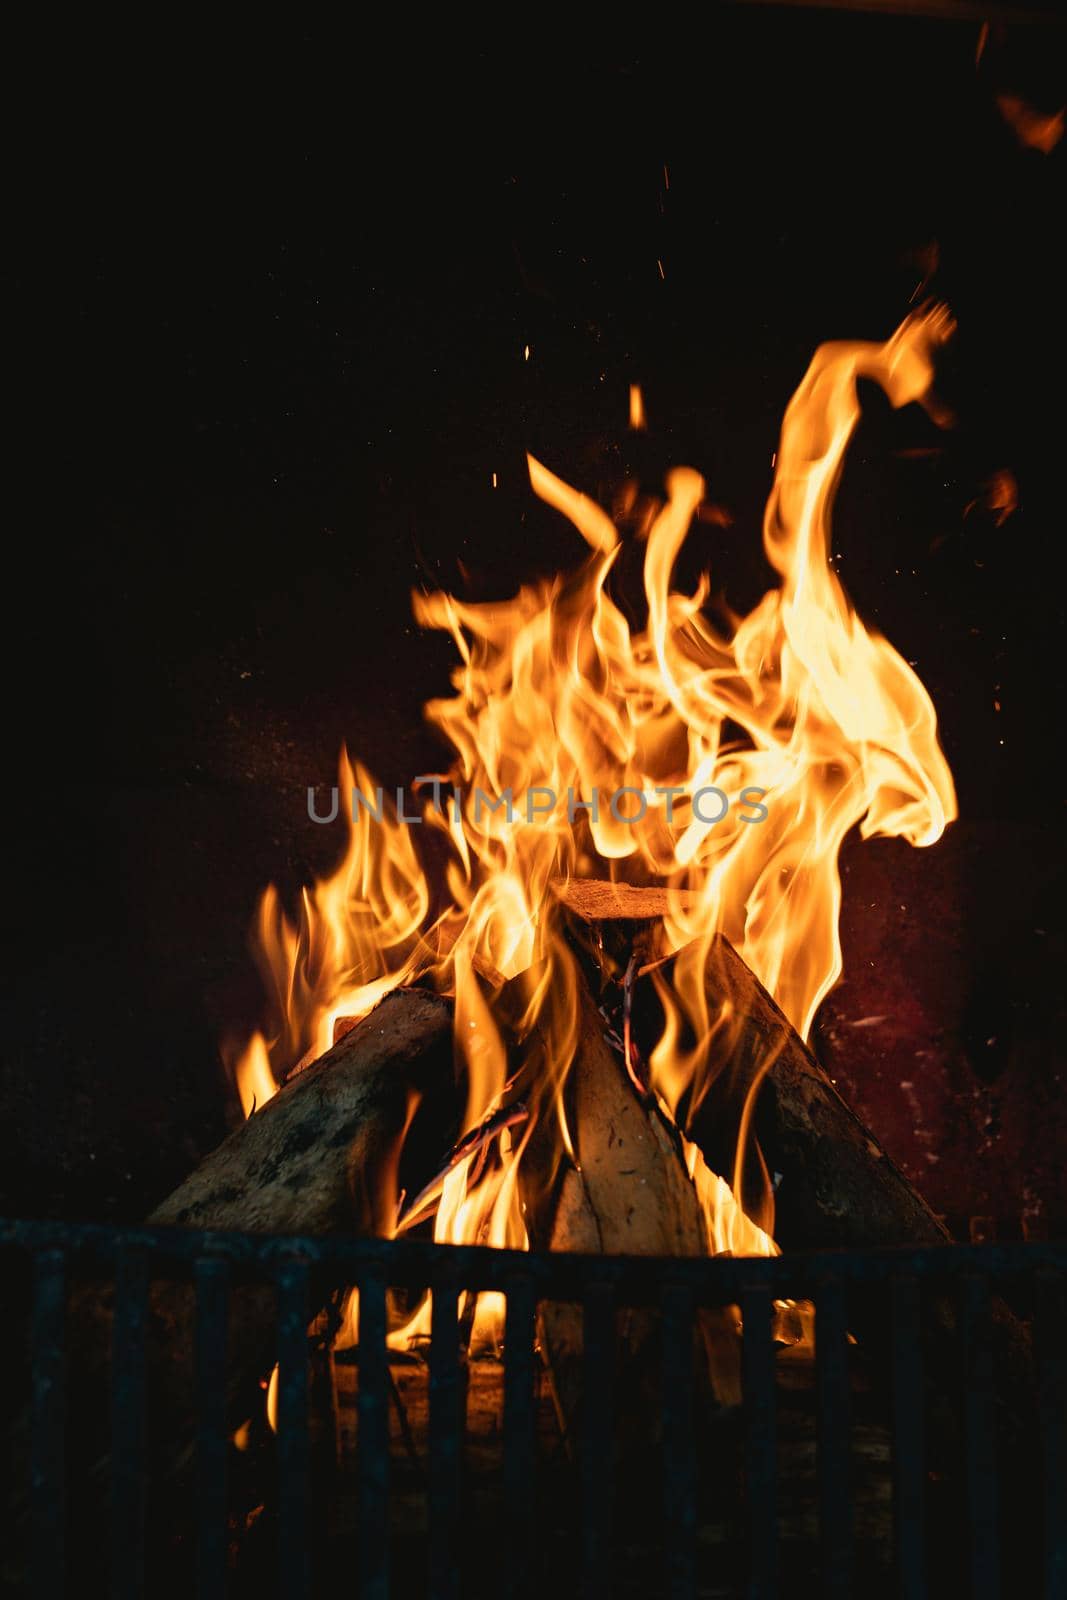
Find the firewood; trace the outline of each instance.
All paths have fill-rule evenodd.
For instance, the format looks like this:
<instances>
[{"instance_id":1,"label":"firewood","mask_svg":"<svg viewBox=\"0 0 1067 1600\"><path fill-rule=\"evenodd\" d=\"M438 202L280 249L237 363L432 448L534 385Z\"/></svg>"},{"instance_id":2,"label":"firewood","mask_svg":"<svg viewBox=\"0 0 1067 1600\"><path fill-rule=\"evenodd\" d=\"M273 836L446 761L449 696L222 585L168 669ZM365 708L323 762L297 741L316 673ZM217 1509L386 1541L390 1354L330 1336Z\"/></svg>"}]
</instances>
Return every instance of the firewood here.
<instances>
[{"instance_id":1,"label":"firewood","mask_svg":"<svg viewBox=\"0 0 1067 1600\"><path fill-rule=\"evenodd\" d=\"M551 1125L535 1134L529 1166L523 1177L527 1198L527 1224L532 1248L609 1255L704 1256L709 1247L703 1216L677 1137L652 1096L639 1097L619 1056L605 1038L606 1026L586 985L579 984L579 1038L568 1084L567 1114L575 1161L551 1141ZM620 1314L617 1383L626 1395L624 1448L639 1451L656 1438L660 1407L658 1317L651 1312L631 1309ZM579 1433L583 1390L583 1315L575 1306L546 1301L540 1311L541 1344L561 1425L569 1442ZM703 1398L734 1405L739 1397L738 1345L735 1322L729 1312L706 1312L697 1318L695 1337L705 1353L701 1368L707 1377ZM546 1187L546 1174L553 1171L556 1180Z\"/></svg>"},{"instance_id":2,"label":"firewood","mask_svg":"<svg viewBox=\"0 0 1067 1600\"><path fill-rule=\"evenodd\" d=\"M638 924L663 919L669 908L669 892L661 886L639 886L594 879L561 879L554 882L552 886L556 899L568 910L589 923L616 921ZM698 897L682 890L679 903L683 909L695 909Z\"/></svg>"},{"instance_id":3,"label":"firewood","mask_svg":"<svg viewBox=\"0 0 1067 1600\"><path fill-rule=\"evenodd\" d=\"M327 1234L357 1224L366 1232L383 1231L375 1214L381 1201L365 1187L405 1124L411 1095L439 1088L451 1069L451 1007L439 997L419 989L398 989L387 995L373 1011L345 1033L321 1059L290 1077L273 1097L226 1140L147 1219L150 1224L257 1232Z\"/></svg>"},{"instance_id":4,"label":"firewood","mask_svg":"<svg viewBox=\"0 0 1067 1600\"><path fill-rule=\"evenodd\" d=\"M780 1176L776 1191L776 1237L785 1248L866 1247L896 1244L940 1244L949 1240L945 1228L846 1103L773 1000L723 936L715 936L705 969L705 982L713 1016L727 1000L733 1017L716 1035L708 1085L686 1119L685 1133L700 1147L709 1167L730 1181L741 1115L750 1090L757 1093L754 1128L767 1165ZM592 881L572 880L556 885L557 896L570 913L597 929L608 923L648 926L668 913L668 893L662 888L635 888ZM655 1042L661 1014L646 981L634 1023L645 1045ZM662 982L670 983L670 962L659 967Z\"/></svg>"},{"instance_id":5,"label":"firewood","mask_svg":"<svg viewBox=\"0 0 1067 1600\"><path fill-rule=\"evenodd\" d=\"M705 968L706 991L716 1012L727 1000L733 1013L719 1044L721 1070L689 1120L689 1132L712 1167L730 1177L740 1114L750 1090L756 1093L753 1130L770 1172L779 1175L775 1192L775 1235L783 1248L866 1248L895 1245L935 1245L949 1242L947 1230L845 1101L781 1011L725 938L717 937Z\"/></svg>"},{"instance_id":6,"label":"firewood","mask_svg":"<svg viewBox=\"0 0 1067 1600\"><path fill-rule=\"evenodd\" d=\"M395 990L318 1061L294 1075L147 1218L154 1225L320 1236L345 1231L376 1233L391 1231L393 1193L385 1171L395 1161L414 1094L437 1095L452 1084L451 1009L445 1001L423 990ZM231 1294L229 1392L236 1411L255 1403L259 1379L273 1359L274 1334L271 1290L244 1286ZM161 1337L158 1355L159 1400L179 1426L166 1431L176 1442L193 1375L174 1354L191 1355L192 1298L182 1286L163 1282L152 1286L151 1317Z\"/></svg>"},{"instance_id":7,"label":"firewood","mask_svg":"<svg viewBox=\"0 0 1067 1600\"><path fill-rule=\"evenodd\" d=\"M688 1121L687 1135L700 1145L709 1166L722 1161L725 1172L736 1143L739 1109L750 1089L755 1096L752 1130L763 1159L775 1179L775 1238L784 1249L865 1249L906 1245L937 1246L952 1242L946 1228L848 1105L757 979L724 938L714 942L704 974L711 1002L730 1001L734 1016L721 1041L723 1069ZM991 1300L995 1386L1001 1422L1014 1445L1021 1447L1033 1420L1034 1372L1030 1333L1001 1298ZM960 1362L957 1307L949 1295L936 1295L928 1307L927 1348L933 1380L944 1388L954 1386ZM853 1296L855 1327L881 1349L888 1329L883 1308Z\"/></svg>"},{"instance_id":8,"label":"firewood","mask_svg":"<svg viewBox=\"0 0 1067 1600\"><path fill-rule=\"evenodd\" d=\"M678 1107L685 1135L699 1146L708 1167L732 1182L743 1108L751 1095L752 1111L741 1198L755 1210L768 1171L774 1184L774 1236L785 1250L941 1245L951 1242L947 1230L844 1099L762 985L723 936L713 938L703 976L712 1016L728 1001L730 1021L716 1032L707 1079L691 1102ZM617 936L629 937L646 956L654 947L655 921L669 910L665 889L625 890L617 886L574 880L557 886L557 895L570 914L602 937L608 927L617 931L612 960L615 971L626 956ZM1002 1418L1020 1438L1028 1426L1032 1408L1033 1363L1028 1331L996 1296L992 1305L997 1390ZM637 1042L647 1051L659 1036L663 1016L651 979L670 985L674 957L640 968L632 1019ZM941 1295L930 1305L929 1349L935 1380L948 1386L959 1363L956 1307ZM885 1336L885 1316L854 1306L856 1328L879 1345Z\"/></svg>"}]
</instances>

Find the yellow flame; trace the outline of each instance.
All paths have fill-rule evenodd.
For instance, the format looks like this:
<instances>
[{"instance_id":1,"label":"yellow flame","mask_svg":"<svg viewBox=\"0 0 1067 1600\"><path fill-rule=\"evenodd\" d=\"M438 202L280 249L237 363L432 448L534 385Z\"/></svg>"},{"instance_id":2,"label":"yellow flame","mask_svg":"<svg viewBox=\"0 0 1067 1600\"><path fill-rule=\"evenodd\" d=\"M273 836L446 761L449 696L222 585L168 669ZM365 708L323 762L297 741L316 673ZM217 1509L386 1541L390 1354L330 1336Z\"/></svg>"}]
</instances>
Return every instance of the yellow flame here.
<instances>
[{"instance_id":1,"label":"yellow flame","mask_svg":"<svg viewBox=\"0 0 1067 1600\"><path fill-rule=\"evenodd\" d=\"M532 490L569 520L589 549L577 571L522 588L510 602L477 604L443 593L413 596L415 619L454 640L453 695L429 701L426 715L454 751L441 803L427 795L421 814L447 853L447 908L435 916L414 836L366 770L342 754L338 779L349 841L340 867L305 893L294 921L270 887L258 908L258 952L275 1000L276 1033L253 1036L236 1069L244 1105L260 1104L289 1067L329 1048L338 1019L363 1016L389 988L418 979L454 997L456 1058L468 1093L463 1131L476 1128L518 1073L530 1121L501 1138L491 1161L466 1155L440 1183L435 1238L526 1246L518 1172L533 1129L549 1120L562 1151L574 1154L563 1094L577 1043L577 973L551 887L559 878L621 876L666 887L670 909L661 929L661 953L677 959L654 975L666 1021L650 1062L652 1087L670 1114L701 1104L734 1018L708 998L717 933L725 934L803 1036L840 971L838 850L851 829L931 845L957 810L929 694L890 643L860 622L832 566L830 513L848 445L859 418L858 379L879 383L894 406L929 401L935 349L953 330L943 307L914 312L885 343L835 342L818 349L784 417L763 529L764 550L780 581L746 615L719 626L707 616L708 576L690 594L673 587L675 566L706 486L689 468L670 473L664 502L649 520L643 573L648 625L637 632L608 590L622 535L600 506L529 457ZM713 1174L688 1140L686 1158L707 1218L710 1249L773 1253L771 1214L747 1217L737 1198L754 1088L745 1107L734 1173ZM640 390L632 388L631 423L643 425ZM423 1306L404 1336L427 1327ZM359 1308L350 1296L349 1337Z\"/></svg>"},{"instance_id":2,"label":"yellow flame","mask_svg":"<svg viewBox=\"0 0 1067 1600\"><path fill-rule=\"evenodd\" d=\"M262 1034L257 1031L252 1036L235 1065L235 1079L244 1114L249 1118L257 1108L262 1107L277 1091L278 1086L272 1074L268 1049Z\"/></svg>"},{"instance_id":3,"label":"yellow flame","mask_svg":"<svg viewBox=\"0 0 1067 1600\"><path fill-rule=\"evenodd\" d=\"M265 1404L267 1420L272 1431L277 1433L278 1421L278 1401L279 1367L276 1363L271 1372L267 1386Z\"/></svg>"}]
</instances>

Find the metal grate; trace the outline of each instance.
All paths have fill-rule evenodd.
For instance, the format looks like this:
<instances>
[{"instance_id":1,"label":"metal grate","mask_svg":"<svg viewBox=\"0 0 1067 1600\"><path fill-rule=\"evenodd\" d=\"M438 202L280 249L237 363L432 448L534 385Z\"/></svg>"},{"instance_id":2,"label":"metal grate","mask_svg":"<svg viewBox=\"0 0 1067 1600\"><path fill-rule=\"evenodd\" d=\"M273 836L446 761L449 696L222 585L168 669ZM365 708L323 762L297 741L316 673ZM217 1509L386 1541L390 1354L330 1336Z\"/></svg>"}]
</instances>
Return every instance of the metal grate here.
<instances>
[{"instance_id":1,"label":"metal grate","mask_svg":"<svg viewBox=\"0 0 1067 1600\"><path fill-rule=\"evenodd\" d=\"M662 1342L660 1486L664 1532L661 1592L673 1600L714 1592L701 1585L698 1544L701 1486L696 1456L692 1327L696 1308L737 1304L744 1318L742 1437L746 1555L736 1591L754 1600L779 1594L775 1357L770 1316L775 1299L812 1299L816 1307L816 1410L820 1539L819 1593L843 1599L856 1593L849 1443L848 1328L857 1300L884 1308L884 1380L893 1440L894 1593L912 1600L934 1593L928 1571L923 1307L933 1294L948 1296L956 1310L964 1457L958 1577L975 1600L1021 1590L1001 1587L1004 1527L994 1385L995 1295L1011 1298L1032 1322L1036 1366L1034 1593L1059 1600L1067 1596L1067 1368L1064 1335L1067 1246L1034 1243L770 1258L660 1259L544 1255L399 1242L290 1238L12 1221L0 1224L0 1247L32 1262L30 1507L32 1527L25 1592L43 1600L76 1590L67 1543L67 1293L82 1274L104 1275L116 1285L111 1390L111 1594L119 1600L145 1597L147 1440L145 1347L151 1279L188 1279L197 1297L196 1595L219 1600L231 1592L227 1569L228 1429L225 1382L228 1299L235 1283L272 1282L276 1292L278 1361L277 1594L295 1600L313 1594L307 1328L313 1289L354 1284L360 1288L358 1563L350 1587L367 1600L385 1600L401 1591L391 1581L387 1289L434 1291L429 1357L428 1600L458 1600L464 1419L458 1303L463 1290L503 1292L507 1309L503 1412L503 1486L507 1540L518 1555L497 1586L517 1596L529 1591L538 1535L531 1493L537 1450L534 1409L536 1307L544 1299L583 1305L585 1389L580 1453L581 1529L575 1556L584 1596L611 1595L612 1484L604 1468L613 1421L610 1378L617 1308L658 1307Z\"/></svg>"}]
</instances>

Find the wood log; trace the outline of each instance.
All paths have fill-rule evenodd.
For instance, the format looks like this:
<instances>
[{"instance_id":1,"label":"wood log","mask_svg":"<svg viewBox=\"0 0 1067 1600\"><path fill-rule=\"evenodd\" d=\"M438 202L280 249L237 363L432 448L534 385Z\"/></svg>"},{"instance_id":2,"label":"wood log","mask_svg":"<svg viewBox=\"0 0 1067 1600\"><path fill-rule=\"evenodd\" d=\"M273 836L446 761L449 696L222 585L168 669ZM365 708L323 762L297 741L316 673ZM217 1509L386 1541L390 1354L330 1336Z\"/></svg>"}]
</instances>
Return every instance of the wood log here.
<instances>
[{"instance_id":1,"label":"wood log","mask_svg":"<svg viewBox=\"0 0 1067 1600\"><path fill-rule=\"evenodd\" d=\"M718 1044L723 1053L723 1069L688 1121L687 1134L700 1146L709 1165L729 1161L736 1147L740 1109L750 1091L755 1096L751 1130L767 1168L776 1180L774 1236L784 1250L944 1245L953 1242L946 1228L848 1105L769 995L726 940L719 937L710 951L704 977L712 1004L729 1000L734 1016ZM1033 1354L1029 1331L1000 1297L991 1300L995 1389L1004 1446L1028 1472L1035 1401ZM950 1295L937 1293L927 1306L926 1337L931 1377L942 1391L955 1389L959 1373L958 1307ZM853 1295L854 1327L884 1353L889 1327L882 1298ZM745 1169L750 1183L756 1182L751 1164Z\"/></svg>"},{"instance_id":2,"label":"wood log","mask_svg":"<svg viewBox=\"0 0 1067 1600\"><path fill-rule=\"evenodd\" d=\"M778 1175L775 1193L775 1235L783 1249L864 1248L909 1244L934 1245L950 1242L947 1230L872 1134L855 1115L779 1008L724 937L715 939L705 970L706 991L716 1011L727 1001L733 1014L717 1043L722 1068L689 1119L688 1130L713 1168L731 1176L740 1120L748 1095L755 1094L752 1128L770 1172Z\"/></svg>"},{"instance_id":3,"label":"wood log","mask_svg":"<svg viewBox=\"0 0 1067 1600\"><path fill-rule=\"evenodd\" d=\"M946 1229L848 1106L776 1004L724 937L714 938L705 969L705 984L713 1015L728 1001L733 1018L716 1036L708 1085L685 1119L684 1133L699 1145L710 1168L730 1181L742 1116L749 1093L757 1092L753 1128L769 1169L780 1176L776 1191L776 1236L782 1247L800 1249L946 1243ZM667 890L571 880L556 887L558 897L569 912L590 926L624 922L637 930L661 920L668 910ZM647 1049L657 1041L662 1014L651 986L645 981L635 1004L634 1025L639 1043ZM742 1197L757 1210L755 1186L744 1185ZM658 967L661 981L670 983L671 962Z\"/></svg>"},{"instance_id":4,"label":"wood log","mask_svg":"<svg viewBox=\"0 0 1067 1600\"><path fill-rule=\"evenodd\" d=\"M652 1100L642 1103L629 1080L620 1057L605 1039L606 1025L586 987L580 989L579 1043L574 1065L568 1113L581 1182L596 1226L598 1252L613 1255L706 1255L707 1239L695 1189L685 1168L677 1135Z\"/></svg>"},{"instance_id":5,"label":"wood log","mask_svg":"<svg viewBox=\"0 0 1067 1600\"><path fill-rule=\"evenodd\" d=\"M523 1179L532 1248L612 1255L703 1256L709 1252L708 1238L696 1191L685 1166L678 1135L652 1097L638 1094L620 1058L605 1039L606 1026L586 985L579 983L578 1044L568 1083L567 1116L576 1162L551 1147L551 1127L537 1131ZM656 1441L661 1405L658 1316L646 1310L626 1309L619 1316L616 1382L627 1401L622 1410L625 1449L632 1454ZM540 1309L541 1345L564 1435L572 1441L579 1431L584 1379L582 1369L583 1315L576 1306L545 1302ZM703 1312L696 1320L695 1337L704 1354L698 1368L708 1375L702 1399L736 1405L740 1392L736 1319L728 1312Z\"/></svg>"},{"instance_id":6,"label":"wood log","mask_svg":"<svg viewBox=\"0 0 1067 1600\"><path fill-rule=\"evenodd\" d=\"M552 889L556 899L566 909L589 923L620 922L639 924L662 920L669 910L669 893L662 886L640 886L594 879L560 879L553 882ZM698 905L698 896L682 890L679 903L683 908L692 909Z\"/></svg>"},{"instance_id":7,"label":"wood log","mask_svg":"<svg viewBox=\"0 0 1067 1600\"><path fill-rule=\"evenodd\" d=\"M429 992L401 988L388 996L314 1064L295 1074L146 1219L152 1225L313 1235L378 1230L399 1143L410 1120L412 1097L421 1096L434 1107L439 1139L442 1105L455 1117L450 1005ZM96 1544L109 1491L109 1397L115 1301L113 1282L80 1283L69 1298L68 1319L71 1475L75 1546L89 1562L105 1554ZM146 1346L149 1435L148 1477L166 1526L155 1530L165 1541L172 1501L183 1493L192 1452L197 1409L194 1290L189 1284L159 1280L149 1286ZM238 1285L230 1292L227 1386L231 1424L236 1426L263 1404L262 1381L275 1361L274 1293L269 1287ZM25 1520L25 1490L16 1493L12 1521ZM19 1426L23 1455L30 1422L26 1415ZM310 1303L309 1321L319 1307Z\"/></svg>"},{"instance_id":8,"label":"wood log","mask_svg":"<svg viewBox=\"0 0 1067 1600\"><path fill-rule=\"evenodd\" d=\"M398 989L385 996L375 1009L346 1032L322 1058L290 1077L276 1094L199 1165L195 1172L151 1213L148 1223L204 1229L229 1228L252 1232L328 1234L356 1224L364 1231L389 1231L377 1213L382 1201L368 1189L369 1175L380 1170L407 1119L412 1095L438 1095L451 1080L451 1009L447 1002L422 989Z\"/></svg>"},{"instance_id":9,"label":"wood log","mask_svg":"<svg viewBox=\"0 0 1067 1600\"><path fill-rule=\"evenodd\" d=\"M947 1229L849 1106L762 985L722 935L711 943L704 975L710 1014L717 1015L727 1001L731 1021L716 1033L708 1079L695 1103L678 1107L685 1135L699 1145L709 1168L732 1181L743 1112L750 1094L753 1102L741 1197L753 1214L758 1214L767 1171L775 1182L773 1236L784 1250L849 1249L950 1244ZM668 910L668 894L663 888L621 892L614 886L573 880L556 891L569 914L599 931L611 920L646 953L655 947L649 933ZM1033 1360L1028 1331L1002 1300L993 1298L996 1385L1002 1423L1019 1442L1029 1434L1033 1407ZM959 1363L956 1306L943 1294L931 1303L927 1333L934 1378L944 1389L954 1385ZM652 979L670 984L672 959L639 969L632 1014L634 1035L646 1054L659 1037L663 1016ZM854 1325L881 1346L886 1334L885 1309L865 1308L857 1296Z\"/></svg>"}]
</instances>

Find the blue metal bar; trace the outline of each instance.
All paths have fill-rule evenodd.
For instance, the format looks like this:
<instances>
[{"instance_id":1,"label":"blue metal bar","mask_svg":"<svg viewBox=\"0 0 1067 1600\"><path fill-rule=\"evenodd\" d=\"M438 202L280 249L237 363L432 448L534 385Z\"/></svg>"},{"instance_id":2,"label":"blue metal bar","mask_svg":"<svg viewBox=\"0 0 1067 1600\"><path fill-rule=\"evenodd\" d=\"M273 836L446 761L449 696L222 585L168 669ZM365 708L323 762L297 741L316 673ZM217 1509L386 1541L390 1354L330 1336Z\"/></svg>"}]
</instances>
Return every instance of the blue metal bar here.
<instances>
[{"instance_id":1,"label":"blue metal bar","mask_svg":"<svg viewBox=\"0 0 1067 1600\"><path fill-rule=\"evenodd\" d=\"M197 1304L196 1360L198 1391L197 1471L198 1481L197 1575L197 1600L224 1600L227 1581L227 1338L229 1269L225 1262L204 1258L196 1266Z\"/></svg>"},{"instance_id":2,"label":"blue metal bar","mask_svg":"<svg viewBox=\"0 0 1067 1600\"><path fill-rule=\"evenodd\" d=\"M1064 1275L1046 1271L1038 1274L1035 1283L1035 1350L1037 1355L1042 1463L1042 1497L1044 1600L1067 1600L1067 1356L1064 1345L1067 1298Z\"/></svg>"},{"instance_id":3,"label":"blue metal bar","mask_svg":"<svg viewBox=\"0 0 1067 1600\"><path fill-rule=\"evenodd\" d=\"M260 1280L281 1262L296 1255L319 1267L338 1286L350 1284L371 1267L380 1268L396 1288L423 1289L444 1261L468 1290L504 1292L516 1274L531 1278L539 1297L581 1302L590 1283L611 1286L618 1304L657 1306L665 1279L691 1288L696 1306L737 1303L745 1287L761 1283L777 1298L805 1298L828 1273L845 1285L882 1282L895 1273L947 1282L976 1271L993 1277L1027 1279L1036 1269L1067 1270L1067 1244L1042 1242L790 1254L762 1259L722 1256L715 1258L597 1257L568 1253L531 1253L478 1246L439 1245L420 1241L261 1235L166 1228L110 1228L103 1225L0 1220L0 1246L17 1245L34 1252L52 1247L69 1251L72 1258L111 1268L117 1245L150 1251L156 1276L178 1276L190 1272L197 1257L211 1255L228 1259L236 1277Z\"/></svg>"},{"instance_id":4,"label":"blue metal bar","mask_svg":"<svg viewBox=\"0 0 1067 1600\"><path fill-rule=\"evenodd\" d=\"M281 1267L277 1275L278 1384L277 1395L277 1446L279 1506L279 1594L286 1600L306 1600L311 1591L310 1486L310 1455L308 1425L308 1264L294 1259Z\"/></svg>"},{"instance_id":5,"label":"blue metal bar","mask_svg":"<svg viewBox=\"0 0 1067 1600\"><path fill-rule=\"evenodd\" d=\"M921 1297L919 1283L910 1276L894 1277L891 1285L894 1535L898 1590L901 1600L926 1600L924 1508L925 1496L924 1381L922 1354Z\"/></svg>"},{"instance_id":6,"label":"blue metal bar","mask_svg":"<svg viewBox=\"0 0 1067 1600\"><path fill-rule=\"evenodd\" d=\"M390 1543L389 1508L389 1425L386 1287L380 1272L369 1271L359 1281L358 1465L359 1483L359 1593L362 1600L388 1600Z\"/></svg>"},{"instance_id":7,"label":"blue metal bar","mask_svg":"<svg viewBox=\"0 0 1067 1600\"><path fill-rule=\"evenodd\" d=\"M509 1548L516 1552L531 1552L535 1547L535 1465L535 1347L536 1299L532 1281L525 1276L514 1279L508 1286L505 1338L504 1455L505 1508ZM504 1563L504 1590L510 1600L526 1600L534 1588L532 1562L526 1558L517 1558Z\"/></svg>"},{"instance_id":8,"label":"blue metal bar","mask_svg":"<svg viewBox=\"0 0 1067 1600\"><path fill-rule=\"evenodd\" d=\"M822 1281L816 1296L816 1352L817 1434L820 1528L822 1555L822 1592L827 1600L852 1600L853 1537L851 1491L851 1414L847 1344L847 1303L844 1284L834 1276Z\"/></svg>"},{"instance_id":9,"label":"blue metal bar","mask_svg":"<svg viewBox=\"0 0 1067 1600\"><path fill-rule=\"evenodd\" d=\"M967 1504L970 1541L971 1600L997 1600L1000 1594L997 1471L995 1452L992 1331L989 1286L985 1276L971 1275L964 1279L962 1313Z\"/></svg>"},{"instance_id":10,"label":"blue metal bar","mask_svg":"<svg viewBox=\"0 0 1067 1600\"><path fill-rule=\"evenodd\" d=\"M614 1472L614 1397L616 1357L615 1295L611 1285L593 1282L584 1297L583 1352L584 1403L581 1448L581 1477L583 1524L583 1600L603 1600L611 1591L611 1533Z\"/></svg>"},{"instance_id":11,"label":"blue metal bar","mask_svg":"<svg viewBox=\"0 0 1067 1600\"><path fill-rule=\"evenodd\" d=\"M52 1248L39 1255L35 1262L34 1297L32 1327L32 1429L30 1465L32 1536L31 1554L32 1592L37 1600L57 1600L65 1593L66 1497L65 1467L66 1263L63 1251Z\"/></svg>"},{"instance_id":12,"label":"blue metal bar","mask_svg":"<svg viewBox=\"0 0 1067 1600\"><path fill-rule=\"evenodd\" d=\"M742 1367L745 1428L746 1495L749 1533L748 1600L772 1600L777 1593L778 1567L776 1406L771 1292L765 1285L757 1284L744 1288L740 1298L743 1321Z\"/></svg>"},{"instance_id":13,"label":"blue metal bar","mask_svg":"<svg viewBox=\"0 0 1067 1600\"><path fill-rule=\"evenodd\" d=\"M145 1341L149 1266L144 1252L135 1244L120 1241L117 1261L111 1385L112 1411L111 1469L112 1473L112 1553L111 1600L141 1600L144 1594L145 1510L146 1463L145 1458Z\"/></svg>"},{"instance_id":14,"label":"blue metal bar","mask_svg":"<svg viewBox=\"0 0 1067 1600\"><path fill-rule=\"evenodd\" d=\"M662 1317L664 1494L667 1600L692 1600L696 1582L696 1457L694 1427L694 1335L692 1294L688 1287L669 1284L664 1288Z\"/></svg>"},{"instance_id":15,"label":"blue metal bar","mask_svg":"<svg viewBox=\"0 0 1067 1600\"><path fill-rule=\"evenodd\" d=\"M455 1600L459 1593L459 1569L461 1497L461 1460L464 1398L459 1361L459 1301L457 1279L447 1260L432 1281L431 1345L430 1349L429 1600Z\"/></svg>"}]
</instances>

